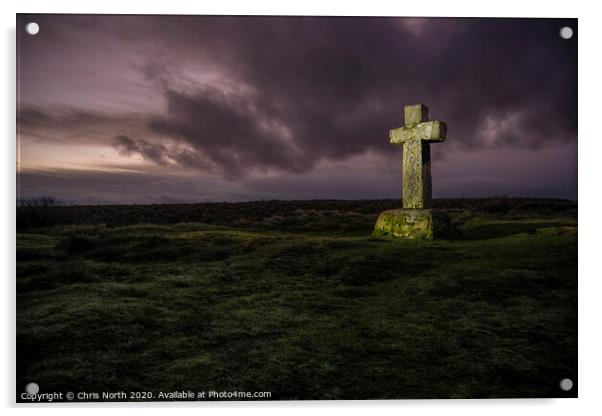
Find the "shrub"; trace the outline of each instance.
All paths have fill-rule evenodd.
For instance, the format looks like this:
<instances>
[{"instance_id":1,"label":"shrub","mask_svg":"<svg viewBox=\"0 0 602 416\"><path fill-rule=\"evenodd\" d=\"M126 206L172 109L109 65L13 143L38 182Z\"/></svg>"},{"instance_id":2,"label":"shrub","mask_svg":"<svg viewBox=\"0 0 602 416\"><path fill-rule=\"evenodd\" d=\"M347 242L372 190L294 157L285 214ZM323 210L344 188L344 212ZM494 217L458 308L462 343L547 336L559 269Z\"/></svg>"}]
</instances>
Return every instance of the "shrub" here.
<instances>
[{"instance_id":1,"label":"shrub","mask_svg":"<svg viewBox=\"0 0 602 416\"><path fill-rule=\"evenodd\" d=\"M64 202L60 199L49 196L43 196L24 199L19 199L17 202L16 216L17 228L20 229L32 227L52 226L62 223L68 222L69 218Z\"/></svg>"}]
</instances>

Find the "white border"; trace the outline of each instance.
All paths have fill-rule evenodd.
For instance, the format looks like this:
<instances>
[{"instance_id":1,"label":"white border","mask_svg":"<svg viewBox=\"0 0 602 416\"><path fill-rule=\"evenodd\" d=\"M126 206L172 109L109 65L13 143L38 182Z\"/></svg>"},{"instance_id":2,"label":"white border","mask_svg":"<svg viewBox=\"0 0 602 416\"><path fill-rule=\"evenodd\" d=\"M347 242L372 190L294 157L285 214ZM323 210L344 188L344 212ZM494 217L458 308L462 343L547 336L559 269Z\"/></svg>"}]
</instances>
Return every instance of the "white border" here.
<instances>
[{"instance_id":1,"label":"white border","mask_svg":"<svg viewBox=\"0 0 602 416\"><path fill-rule=\"evenodd\" d=\"M2 243L0 263L4 266L3 281L1 360L0 396L3 406L11 406L15 396L14 341L15 283L15 232L14 228L15 166L15 13L86 13L179 14L354 15L513 17L575 17L579 18L579 213L579 399L551 400L468 400L321 402L302 402L138 404L127 404L127 409L117 410L125 404L93 404L86 410L100 415L110 408L114 411L140 410L153 413L165 413L166 407L173 406L180 410L223 412L241 410L251 415L269 412L304 414L309 411L323 413L341 410L353 414L364 414L369 411L397 414L401 412L434 414L444 412L451 415L488 414L505 416L514 412L553 415L601 413L598 398L601 376L600 356L602 350L599 320L602 291L602 272L596 258L602 234L601 223L600 170L602 151L602 130L599 126L602 94L600 82L601 61L600 54L600 11L595 2L506 0L494 2L459 0L422 0L391 2L373 0L365 2L306 0L290 4L279 1L214 1L210 2L173 0L165 1L148 1L100 0L89 2L78 0L21 0L12 4L2 3L1 17L4 26L2 78L4 85L0 116L4 130L1 172L4 198L0 208ZM44 406L44 411L52 413L81 412L81 406L58 405ZM37 410L27 407L26 412Z\"/></svg>"}]
</instances>

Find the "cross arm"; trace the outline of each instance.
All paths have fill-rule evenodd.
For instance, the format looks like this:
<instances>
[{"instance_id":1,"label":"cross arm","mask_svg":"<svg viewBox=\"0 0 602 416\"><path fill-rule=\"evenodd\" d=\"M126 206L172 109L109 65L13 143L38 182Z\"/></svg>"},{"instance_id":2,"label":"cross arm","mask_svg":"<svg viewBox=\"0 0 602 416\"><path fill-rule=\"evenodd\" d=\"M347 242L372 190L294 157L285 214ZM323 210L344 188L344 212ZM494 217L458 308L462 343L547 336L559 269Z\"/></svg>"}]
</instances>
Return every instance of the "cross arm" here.
<instances>
[{"instance_id":1,"label":"cross arm","mask_svg":"<svg viewBox=\"0 0 602 416\"><path fill-rule=\"evenodd\" d=\"M409 127L407 126L390 130L389 134L390 138L390 143L395 144L399 144L414 140L420 140L438 142L444 141L446 136L446 123L439 121L429 121L427 122L423 122Z\"/></svg>"}]
</instances>

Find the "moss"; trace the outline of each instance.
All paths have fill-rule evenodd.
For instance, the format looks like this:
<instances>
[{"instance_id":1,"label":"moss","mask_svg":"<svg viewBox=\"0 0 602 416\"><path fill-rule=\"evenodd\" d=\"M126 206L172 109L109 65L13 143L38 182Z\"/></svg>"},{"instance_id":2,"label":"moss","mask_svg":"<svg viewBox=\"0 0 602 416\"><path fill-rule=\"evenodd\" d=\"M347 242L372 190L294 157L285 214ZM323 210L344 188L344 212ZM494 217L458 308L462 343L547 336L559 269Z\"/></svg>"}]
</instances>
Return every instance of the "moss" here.
<instances>
[{"instance_id":1,"label":"moss","mask_svg":"<svg viewBox=\"0 0 602 416\"><path fill-rule=\"evenodd\" d=\"M373 235L378 236L391 236L409 239L422 239L431 240L437 237L448 236L453 234L453 228L450 219L446 212L427 209L399 209L382 212L376 223Z\"/></svg>"}]
</instances>

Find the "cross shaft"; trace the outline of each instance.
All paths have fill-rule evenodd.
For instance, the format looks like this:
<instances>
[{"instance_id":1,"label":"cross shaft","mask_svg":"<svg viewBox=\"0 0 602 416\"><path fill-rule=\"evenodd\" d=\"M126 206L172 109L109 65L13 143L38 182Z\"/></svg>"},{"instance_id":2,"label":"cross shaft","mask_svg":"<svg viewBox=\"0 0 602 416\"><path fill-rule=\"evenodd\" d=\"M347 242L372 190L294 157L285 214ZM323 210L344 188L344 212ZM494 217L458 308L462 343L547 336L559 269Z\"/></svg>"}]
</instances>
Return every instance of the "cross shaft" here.
<instances>
[{"instance_id":1,"label":"cross shaft","mask_svg":"<svg viewBox=\"0 0 602 416\"><path fill-rule=\"evenodd\" d=\"M446 134L446 123L439 121L428 121L428 108L421 104L404 107L405 126L390 130L390 143L395 144L403 144L403 189L402 194L403 208L410 209L420 209L430 207L432 199L431 159L430 154L430 142L440 142L445 140Z\"/></svg>"}]
</instances>

